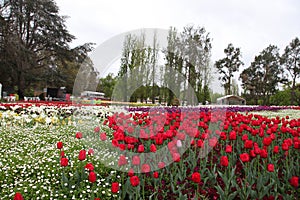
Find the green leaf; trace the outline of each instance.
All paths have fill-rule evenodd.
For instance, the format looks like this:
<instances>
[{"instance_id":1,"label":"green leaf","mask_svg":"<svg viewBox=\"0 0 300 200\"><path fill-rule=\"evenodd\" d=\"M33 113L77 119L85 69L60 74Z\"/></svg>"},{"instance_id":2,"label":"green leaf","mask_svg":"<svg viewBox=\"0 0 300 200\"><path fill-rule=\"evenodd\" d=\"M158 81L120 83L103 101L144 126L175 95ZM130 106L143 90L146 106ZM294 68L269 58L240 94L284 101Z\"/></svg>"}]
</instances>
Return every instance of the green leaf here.
<instances>
[{"instance_id":1,"label":"green leaf","mask_svg":"<svg viewBox=\"0 0 300 200\"><path fill-rule=\"evenodd\" d=\"M228 200L231 200L235 199L236 195L237 195L238 191L236 191L232 193L228 196Z\"/></svg>"}]
</instances>

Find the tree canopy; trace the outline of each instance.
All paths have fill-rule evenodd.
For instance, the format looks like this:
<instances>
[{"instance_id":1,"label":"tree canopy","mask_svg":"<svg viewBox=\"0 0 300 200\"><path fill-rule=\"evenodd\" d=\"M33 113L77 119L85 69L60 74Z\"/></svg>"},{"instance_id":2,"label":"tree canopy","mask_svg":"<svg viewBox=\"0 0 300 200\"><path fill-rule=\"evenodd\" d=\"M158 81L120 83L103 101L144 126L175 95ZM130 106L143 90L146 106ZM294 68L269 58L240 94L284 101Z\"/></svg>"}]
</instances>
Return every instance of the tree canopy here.
<instances>
[{"instance_id":1,"label":"tree canopy","mask_svg":"<svg viewBox=\"0 0 300 200\"><path fill-rule=\"evenodd\" d=\"M91 50L91 44L87 44L71 49L69 45L75 38L67 29L65 22L66 17L59 14L59 9L53 0L7 0L5 1L0 1L0 53L0 69L1 79L7 86L16 87L19 95L22 99L26 88L43 85L45 87L52 83L63 83L66 78L66 74L60 69L65 69L72 66L71 62L81 62L85 59L87 52Z\"/></svg>"}]
</instances>

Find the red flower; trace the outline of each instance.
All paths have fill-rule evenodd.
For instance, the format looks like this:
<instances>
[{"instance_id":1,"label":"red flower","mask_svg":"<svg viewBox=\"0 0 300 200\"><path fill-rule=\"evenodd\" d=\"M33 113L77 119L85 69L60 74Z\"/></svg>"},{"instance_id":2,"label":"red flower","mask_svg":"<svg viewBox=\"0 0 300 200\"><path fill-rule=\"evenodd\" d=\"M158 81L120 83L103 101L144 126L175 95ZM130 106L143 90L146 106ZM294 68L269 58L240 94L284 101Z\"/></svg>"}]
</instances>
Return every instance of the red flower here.
<instances>
[{"instance_id":1,"label":"red flower","mask_svg":"<svg viewBox=\"0 0 300 200\"><path fill-rule=\"evenodd\" d=\"M151 169L150 165L146 164L143 164L141 168L141 172L143 173L147 173L151 171Z\"/></svg>"},{"instance_id":2,"label":"red flower","mask_svg":"<svg viewBox=\"0 0 300 200\"><path fill-rule=\"evenodd\" d=\"M263 140L263 144L266 146L268 146L272 143L272 139L269 137L265 137Z\"/></svg>"},{"instance_id":3,"label":"red flower","mask_svg":"<svg viewBox=\"0 0 300 200\"><path fill-rule=\"evenodd\" d=\"M157 172L153 172L153 176L154 178L158 178L159 177L159 173L156 171Z\"/></svg>"},{"instance_id":4,"label":"red flower","mask_svg":"<svg viewBox=\"0 0 300 200\"><path fill-rule=\"evenodd\" d=\"M122 151L126 150L126 145L124 144L119 144L119 149Z\"/></svg>"},{"instance_id":5,"label":"red flower","mask_svg":"<svg viewBox=\"0 0 300 200\"><path fill-rule=\"evenodd\" d=\"M118 140L114 139L112 139L112 146L114 147L118 147L119 143L118 144Z\"/></svg>"},{"instance_id":6,"label":"red flower","mask_svg":"<svg viewBox=\"0 0 300 200\"><path fill-rule=\"evenodd\" d=\"M94 183L96 180L96 173L93 171L92 170L89 174L88 180L92 183Z\"/></svg>"},{"instance_id":7,"label":"red flower","mask_svg":"<svg viewBox=\"0 0 300 200\"><path fill-rule=\"evenodd\" d=\"M120 155L118 163L118 166L126 165L127 163L126 157L124 155Z\"/></svg>"},{"instance_id":8,"label":"red flower","mask_svg":"<svg viewBox=\"0 0 300 200\"><path fill-rule=\"evenodd\" d=\"M178 153L172 153L172 158L174 162L180 162L180 154Z\"/></svg>"},{"instance_id":9,"label":"red flower","mask_svg":"<svg viewBox=\"0 0 300 200\"><path fill-rule=\"evenodd\" d=\"M246 140L244 144L244 148L249 149L251 149L253 145L253 144L252 140Z\"/></svg>"},{"instance_id":10,"label":"red flower","mask_svg":"<svg viewBox=\"0 0 300 200\"><path fill-rule=\"evenodd\" d=\"M165 167L165 163L163 162L159 162L158 164L158 168L160 168L161 169Z\"/></svg>"},{"instance_id":11,"label":"red flower","mask_svg":"<svg viewBox=\"0 0 300 200\"><path fill-rule=\"evenodd\" d=\"M298 187L299 185L299 177L295 176L293 176L289 181L292 186L294 187Z\"/></svg>"},{"instance_id":12,"label":"red flower","mask_svg":"<svg viewBox=\"0 0 300 200\"><path fill-rule=\"evenodd\" d=\"M138 176L134 176L130 177L130 182L133 187L135 187L139 185L140 181Z\"/></svg>"},{"instance_id":13,"label":"red flower","mask_svg":"<svg viewBox=\"0 0 300 200\"><path fill-rule=\"evenodd\" d=\"M203 141L202 140L198 140L197 143L197 147L202 148L203 146Z\"/></svg>"},{"instance_id":14,"label":"red flower","mask_svg":"<svg viewBox=\"0 0 300 200\"><path fill-rule=\"evenodd\" d=\"M221 156L220 162L221 166L223 166L227 167L229 162L228 161L228 157L226 156Z\"/></svg>"},{"instance_id":15,"label":"red flower","mask_svg":"<svg viewBox=\"0 0 300 200\"><path fill-rule=\"evenodd\" d=\"M140 153L144 152L144 144L143 146L142 144L138 146L138 153Z\"/></svg>"},{"instance_id":16,"label":"red flower","mask_svg":"<svg viewBox=\"0 0 300 200\"><path fill-rule=\"evenodd\" d=\"M218 139L215 137L212 138L208 140L210 141L208 142L210 147L214 147L217 143Z\"/></svg>"},{"instance_id":17,"label":"red flower","mask_svg":"<svg viewBox=\"0 0 300 200\"><path fill-rule=\"evenodd\" d=\"M231 153L232 151L232 147L229 145L227 145L225 149L226 154L227 153Z\"/></svg>"},{"instance_id":18,"label":"red flower","mask_svg":"<svg viewBox=\"0 0 300 200\"><path fill-rule=\"evenodd\" d=\"M255 156L256 158L256 156L255 152L252 148L249 153L250 156L254 158Z\"/></svg>"},{"instance_id":19,"label":"red flower","mask_svg":"<svg viewBox=\"0 0 300 200\"><path fill-rule=\"evenodd\" d=\"M94 154L94 150L93 149L89 149L88 151L88 155L93 155Z\"/></svg>"},{"instance_id":20,"label":"red flower","mask_svg":"<svg viewBox=\"0 0 300 200\"><path fill-rule=\"evenodd\" d=\"M94 200L102 200L99 198L94 198Z\"/></svg>"},{"instance_id":21,"label":"red flower","mask_svg":"<svg viewBox=\"0 0 300 200\"><path fill-rule=\"evenodd\" d=\"M236 132L235 131L231 131L229 135L229 139L232 140L236 140Z\"/></svg>"},{"instance_id":22,"label":"red flower","mask_svg":"<svg viewBox=\"0 0 300 200\"><path fill-rule=\"evenodd\" d=\"M102 133L100 134L100 138L103 142L104 141L107 139L106 133Z\"/></svg>"},{"instance_id":23,"label":"red flower","mask_svg":"<svg viewBox=\"0 0 300 200\"><path fill-rule=\"evenodd\" d=\"M242 153L241 155L240 153L240 158L242 162L249 162L250 158L248 153Z\"/></svg>"},{"instance_id":24,"label":"red flower","mask_svg":"<svg viewBox=\"0 0 300 200\"><path fill-rule=\"evenodd\" d=\"M267 170L270 172L274 172L274 165L272 164L268 164L267 166Z\"/></svg>"},{"instance_id":25,"label":"red flower","mask_svg":"<svg viewBox=\"0 0 300 200\"><path fill-rule=\"evenodd\" d=\"M21 193L17 192L16 193L14 197L14 200L24 200L24 199Z\"/></svg>"},{"instance_id":26,"label":"red flower","mask_svg":"<svg viewBox=\"0 0 300 200\"><path fill-rule=\"evenodd\" d=\"M135 165L140 165L140 157L136 155L132 157L132 164Z\"/></svg>"},{"instance_id":27,"label":"red flower","mask_svg":"<svg viewBox=\"0 0 300 200\"><path fill-rule=\"evenodd\" d=\"M132 126L130 126L127 128L127 132L130 134L132 134L134 130Z\"/></svg>"},{"instance_id":28,"label":"red flower","mask_svg":"<svg viewBox=\"0 0 300 200\"><path fill-rule=\"evenodd\" d=\"M60 164L63 168L64 167L68 166L68 159L64 157L62 159L61 157Z\"/></svg>"},{"instance_id":29,"label":"red flower","mask_svg":"<svg viewBox=\"0 0 300 200\"><path fill-rule=\"evenodd\" d=\"M57 147L58 149L62 149L63 148L63 144L60 140L58 143L57 141Z\"/></svg>"},{"instance_id":30,"label":"red flower","mask_svg":"<svg viewBox=\"0 0 300 200\"><path fill-rule=\"evenodd\" d=\"M260 153L260 157L263 158L267 158L268 154L267 150L263 149L261 149Z\"/></svg>"},{"instance_id":31,"label":"red flower","mask_svg":"<svg viewBox=\"0 0 300 200\"><path fill-rule=\"evenodd\" d=\"M200 173L199 172L195 172L193 173L191 178L194 183L200 183L201 179Z\"/></svg>"},{"instance_id":32,"label":"red flower","mask_svg":"<svg viewBox=\"0 0 300 200\"><path fill-rule=\"evenodd\" d=\"M152 152L156 152L157 148L156 148L155 144L151 144L150 147L150 151Z\"/></svg>"},{"instance_id":33,"label":"red flower","mask_svg":"<svg viewBox=\"0 0 300 200\"><path fill-rule=\"evenodd\" d=\"M134 175L134 170L131 168L128 172L128 176L131 177Z\"/></svg>"},{"instance_id":34,"label":"red flower","mask_svg":"<svg viewBox=\"0 0 300 200\"><path fill-rule=\"evenodd\" d=\"M289 150L289 145L285 142L283 142L282 145L282 150L287 151Z\"/></svg>"},{"instance_id":35,"label":"red flower","mask_svg":"<svg viewBox=\"0 0 300 200\"><path fill-rule=\"evenodd\" d=\"M65 155L64 151L61 151L60 154L61 157L64 157Z\"/></svg>"},{"instance_id":36,"label":"red flower","mask_svg":"<svg viewBox=\"0 0 300 200\"><path fill-rule=\"evenodd\" d=\"M274 146L273 152L276 154L279 153L279 146Z\"/></svg>"},{"instance_id":37,"label":"red flower","mask_svg":"<svg viewBox=\"0 0 300 200\"><path fill-rule=\"evenodd\" d=\"M117 193L119 190L119 183L117 182L113 182L111 188L111 192L113 193Z\"/></svg>"},{"instance_id":38,"label":"red flower","mask_svg":"<svg viewBox=\"0 0 300 200\"><path fill-rule=\"evenodd\" d=\"M86 151L84 150L80 150L79 154L78 159L81 161L86 159Z\"/></svg>"},{"instance_id":39,"label":"red flower","mask_svg":"<svg viewBox=\"0 0 300 200\"><path fill-rule=\"evenodd\" d=\"M100 127L98 126L94 128L94 132L98 133L100 131Z\"/></svg>"},{"instance_id":40,"label":"red flower","mask_svg":"<svg viewBox=\"0 0 300 200\"><path fill-rule=\"evenodd\" d=\"M82 137L82 133L81 132L77 132L75 136L77 139L81 139Z\"/></svg>"},{"instance_id":41,"label":"red flower","mask_svg":"<svg viewBox=\"0 0 300 200\"><path fill-rule=\"evenodd\" d=\"M246 134L245 133L242 137L243 142L244 141L248 140L248 135Z\"/></svg>"},{"instance_id":42,"label":"red flower","mask_svg":"<svg viewBox=\"0 0 300 200\"><path fill-rule=\"evenodd\" d=\"M87 163L85 166L85 168L89 170L89 171L93 171L94 169L94 167L92 163Z\"/></svg>"}]
</instances>

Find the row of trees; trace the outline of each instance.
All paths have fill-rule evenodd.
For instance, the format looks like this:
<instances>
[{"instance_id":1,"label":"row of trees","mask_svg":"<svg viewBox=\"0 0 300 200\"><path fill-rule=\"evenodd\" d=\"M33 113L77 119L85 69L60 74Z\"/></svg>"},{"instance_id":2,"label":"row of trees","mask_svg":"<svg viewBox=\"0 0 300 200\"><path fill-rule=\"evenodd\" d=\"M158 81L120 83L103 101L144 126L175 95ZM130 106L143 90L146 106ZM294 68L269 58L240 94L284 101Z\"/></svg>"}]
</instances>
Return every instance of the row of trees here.
<instances>
[{"instance_id":1,"label":"row of trees","mask_svg":"<svg viewBox=\"0 0 300 200\"><path fill-rule=\"evenodd\" d=\"M67 29L65 23L66 16L59 16L59 9L53 0L0 0L0 79L3 85L5 91L17 92L22 99L24 95L30 95L29 88L38 88L66 86L69 92L71 92L75 78L81 64L86 57L88 52L92 50L92 44L88 43L71 49L69 45L75 38ZM96 73L90 66L89 72Z\"/></svg>"},{"instance_id":2,"label":"row of trees","mask_svg":"<svg viewBox=\"0 0 300 200\"><path fill-rule=\"evenodd\" d=\"M69 33L65 25L65 16L59 15L59 9L53 0L0 0L0 79L4 90L9 91L16 90L21 98L25 95L30 95L31 88L38 88L67 86L68 93L72 93L75 79L77 75L77 81L86 84L79 84L75 91L94 89L99 81L98 90L105 92L108 97L115 96L118 100L127 101L133 101L150 99L154 103L157 98L161 101L166 101L169 105L176 97L192 105L202 102L210 101L210 91L209 86L212 79L211 51L212 47L210 36L203 27L185 26L181 32L172 26L169 30L166 48L161 48L155 33L152 39L152 45L146 44L145 34L137 35L129 35L125 38L119 72L117 77L109 76L100 80L92 62L87 55L92 49L93 44L87 43L71 49L69 45L76 37ZM278 46L270 45L257 55L249 67L243 70L239 76L244 90L243 94L246 98L248 103L259 104L271 104L277 101L274 95L278 93L279 86L283 84L290 95L290 103L295 104L299 99L299 88L297 88L297 81L300 75L300 40L296 38L284 49L284 53L280 55ZM238 94L238 88L234 80L234 76L244 64L241 60L241 50L230 44L224 51L225 57L217 61L214 65L219 73L226 94Z\"/></svg>"},{"instance_id":3,"label":"row of trees","mask_svg":"<svg viewBox=\"0 0 300 200\"><path fill-rule=\"evenodd\" d=\"M243 94L248 102L255 104L264 104L262 105L278 104L278 102L270 101L270 98L278 92L280 85L287 85L287 88L290 92L290 104L293 105L300 98L296 83L297 79L300 78L300 43L297 37L292 40L290 44L285 47L283 55L280 55L278 46L270 45L257 55L248 67L241 72L240 77L244 91ZM215 62L215 65L220 75L226 94L232 94L231 87L232 79L234 75L234 72L238 72L243 63L241 60L241 52L239 48L235 48L230 43L224 51L226 57Z\"/></svg>"},{"instance_id":4,"label":"row of trees","mask_svg":"<svg viewBox=\"0 0 300 200\"><path fill-rule=\"evenodd\" d=\"M153 45L145 45L145 34L137 35L128 34L124 42L121 62L121 66L118 75L118 80L115 89L120 91L114 91L115 96L113 98L124 101L137 101L138 98L142 101L150 98L153 104L156 98L166 102L170 105L175 98L179 98L182 100L186 100L187 104L192 105L198 104L198 101L205 102L209 100L209 85L211 78L211 68L210 64L211 46L211 39L206 31L203 27L185 26L182 32L178 32L177 28L171 27L167 39L168 43L166 48L159 47L156 32L153 36Z\"/></svg>"}]
</instances>

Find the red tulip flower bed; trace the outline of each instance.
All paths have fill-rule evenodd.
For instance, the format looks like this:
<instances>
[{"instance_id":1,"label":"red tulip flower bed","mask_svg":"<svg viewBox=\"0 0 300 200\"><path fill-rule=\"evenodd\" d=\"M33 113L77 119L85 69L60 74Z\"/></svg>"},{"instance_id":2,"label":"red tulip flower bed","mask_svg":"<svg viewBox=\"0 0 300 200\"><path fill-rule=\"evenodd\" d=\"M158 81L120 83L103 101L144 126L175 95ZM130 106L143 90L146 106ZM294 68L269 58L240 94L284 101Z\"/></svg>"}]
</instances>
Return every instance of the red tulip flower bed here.
<instances>
[{"instance_id":1,"label":"red tulip flower bed","mask_svg":"<svg viewBox=\"0 0 300 200\"><path fill-rule=\"evenodd\" d=\"M112 154L117 155L114 163L108 166L119 170L122 177L121 187L118 188L121 199L129 198L140 199L192 199L196 198L221 199L295 199L299 198L300 152L300 119L290 120L288 116L284 118L269 118L258 115L248 114L241 114L233 112L226 112L221 110L206 112L180 112L180 110L164 113L159 111L139 112L126 114L122 113L116 113L104 121L103 125L109 127L112 132L100 133L99 141L111 145L110 150ZM101 150L94 146L95 150L101 154Z\"/></svg>"}]
</instances>

